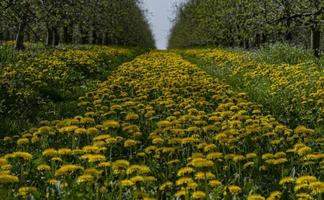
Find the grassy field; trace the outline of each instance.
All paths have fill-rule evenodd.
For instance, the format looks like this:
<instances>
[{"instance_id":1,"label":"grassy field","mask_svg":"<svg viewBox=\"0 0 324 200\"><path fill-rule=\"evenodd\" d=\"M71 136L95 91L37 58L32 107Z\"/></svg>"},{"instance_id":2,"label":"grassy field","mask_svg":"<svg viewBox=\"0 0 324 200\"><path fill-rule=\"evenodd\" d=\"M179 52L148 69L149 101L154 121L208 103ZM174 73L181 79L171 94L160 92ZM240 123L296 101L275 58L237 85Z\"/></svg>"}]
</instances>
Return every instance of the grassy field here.
<instances>
[{"instance_id":1,"label":"grassy field","mask_svg":"<svg viewBox=\"0 0 324 200\"><path fill-rule=\"evenodd\" d=\"M65 117L71 117L79 113L79 109L77 105L79 97L94 88L97 83L105 79L119 64L132 59L138 55L143 53L147 50L137 48L129 49L110 47L91 46L89 45L69 46L65 45L55 49L50 49L38 44L26 44L27 50L21 52L17 52L12 49L12 42L8 42L0 47L0 112L0 135L10 135L19 133L29 129L41 121L48 120L61 119Z\"/></svg>"},{"instance_id":2,"label":"grassy field","mask_svg":"<svg viewBox=\"0 0 324 200\"><path fill-rule=\"evenodd\" d=\"M56 76L45 75L45 81L40 81L56 89L61 88L50 82L49 78L59 77L57 81L69 92L73 86L80 87L94 79L97 83L79 93L73 92L74 97L79 95L71 109L75 109L71 115L62 115L54 120L45 120L16 136L8 135L1 140L0 153L0 195L5 199L179 199L247 199L251 200L302 199L323 199L324 186L323 179L324 162L323 147L323 68L314 61L292 63L271 63L253 55L219 49L200 49L176 51L151 51L117 67L108 66L109 78L95 76L102 74L107 62L100 62L100 55L110 56L113 52L118 61L121 55L130 54L130 50L105 47L89 47L85 49L62 49L37 53L23 66L47 66L41 72L48 71L54 62ZM68 75L66 80L61 76L66 70ZM14 75L18 81L27 81ZM19 70L19 67L11 67L10 70ZM47 110L40 109L38 113L43 113ZM64 66L63 71L56 71ZM74 77L70 71L77 73ZM71 110L68 105L65 111Z\"/></svg>"}]
</instances>

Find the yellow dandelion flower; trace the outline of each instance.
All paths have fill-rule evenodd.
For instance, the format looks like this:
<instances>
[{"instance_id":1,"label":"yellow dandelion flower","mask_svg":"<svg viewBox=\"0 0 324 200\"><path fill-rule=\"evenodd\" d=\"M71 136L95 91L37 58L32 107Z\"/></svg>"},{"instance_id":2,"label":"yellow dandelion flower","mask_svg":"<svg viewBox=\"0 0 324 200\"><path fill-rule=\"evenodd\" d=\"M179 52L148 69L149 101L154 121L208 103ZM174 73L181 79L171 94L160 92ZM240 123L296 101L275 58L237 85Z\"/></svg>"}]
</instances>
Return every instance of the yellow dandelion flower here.
<instances>
[{"instance_id":1,"label":"yellow dandelion flower","mask_svg":"<svg viewBox=\"0 0 324 200\"><path fill-rule=\"evenodd\" d=\"M168 181L164 183L159 187L160 192L161 191L164 191L168 189L166 188L172 188L173 184L172 182Z\"/></svg>"},{"instance_id":2,"label":"yellow dandelion flower","mask_svg":"<svg viewBox=\"0 0 324 200\"><path fill-rule=\"evenodd\" d=\"M24 145L29 144L29 139L27 138L22 138L17 140L17 145Z\"/></svg>"},{"instance_id":3,"label":"yellow dandelion flower","mask_svg":"<svg viewBox=\"0 0 324 200\"><path fill-rule=\"evenodd\" d=\"M241 192L241 188L239 186L233 185L229 185L228 187L227 185L227 190L228 188L229 193L233 194L237 194Z\"/></svg>"},{"instance_id":4,"label":"yellow dandelion flower","mask_svg":"<svg viewBox=\"0 0 324 200\"><path fill-rule=\"evenodd\" d=\"M282 192L278 191L275 191L271 192L269 198L268 196L267 200L279 200L281 198L282 194Z\"/></svg>"},{"instance_id":5,"label":"yellow dandelion flower","mask_svg":"<svg viewBox=\"0 0 324 200\"><path fill-rule=\"evenodd\" d=\"M246 153L246 158L249 159L253 159L257 157L257 154L255 153L248 153L247 155Z\"/></svg>"},{"instance_id":6,"label":"yellow dandelion flower","mask_svg":"<svg viewBox=\"0 0 324 200\"><path fill-rule=\"evenodd\" d=\"M292 177L288 176L289 177L284 177L280 180L279 184L281 185L285 185L285 184L294 182L296 180Z\"/></svg>"},{"instance_id":7,"label":"yellow dandelion flower","mask_svg":"<svg viewBox=\"0 0 324 200\"><path fill-rule=\"evenodd\" d=\"M72 150L68 148L62 148L58 150L58 154L61 155L72 155Z\"/></svg>"},{"instance_id":8,"label":"yellow dandelion flower","mask_svg":"<svg viewBox=\"0 0 324 200\"><path fill-rule=\"evenodd\" d=\"M190 165L191 165L196 168L201 168L212 167L214 165L213 161L202 158L197 158L193 159L190 163Z\"/></svg>"},{"instance_id":9,"label":"yellow dandelion flower","mask_svg":"<svg viewBox=\"0 0 324 200\"><path fill-rule=\"evenodd\" d=\"M18 195L21 196L25 197L26 196L29 194L33 193L37 191L37 188L35 187L20 187L18 191Z\"/></svg>"},{"instance_id":10,"label":"yellow dandelion flower","mask_svg":"<svg viewBox=\"0 0 324 200\"><path fill-rule=\"evenodd\" d=\"M55 179L51 179L47 181L50 185L55 186L59 183L59 181Z\"/></svg>"},{"instance_id":11,"label":"yellow dandelion flower","mask_svg":"<svg viewBox=\"0 0 324 200\"><path fill-rule=\"evenodd\" d=\"M206 195L204 192L200 191L195 191L194 193L193 191L192 198L195 199L203 199L207 196Z\"/></svg>"},{"instance_id":12,"label":"yellow dandelion flower","mask_svg":"<svg viewBox=\"0 0 324 200\"><path fill-rule=\"evenodd\" d=\"M174 196L179 198L183 196L187 195L187 191L185 190L180 190L176 192Z\"/></svg>"},{"instance_id":13,"label":"yellow dandelion flower","mask_svg":"<svg viewBox=\"0 0 324 200\"><path fill-rule=\"evenodd\" d=\"M19 178L16 176L11 175L7 174L0 173L0 184L10 183L14 183L19 182Z\"/></svg>"},{"instance_id":14,"label":"yellow dandelion flower","mask_svg":"<svg viewBox=\"0 0 324 200\"><path fill-rule=\"evenodd\" d=\"M47 149L43 151L42 154L43 156L47 156L50 157L58 155L58 152L54 149Z\"/></svg>"},{"instance_id":15,"label":"yellow dandelion flower","mask_svg":"<svg viewBox=\"0 0 324 200\"><path fill-rule=\"evenodd\" d=\"M131 178L130 177L130 181L134 182L135 184L139 182L144 182L144 178L142 176L136 175L138 176L135 176Z\"/></svg>"},{"instance_id":16,"label":"yellow dandelion flower","mask_svg":"<svg viewBox=\"0 0 324 200\"><path fill-rule=\"evenodd\" d=\"M104 168L107 167L111 167L112 163L111 165L111 162L100 162L100 164L99 162L97 166L100 167Z\"/></svg>"},{"instance_id":17,"label":"yellow dandelion flower","mask_svg":"<svg viewBox=\"0 0 324 200\"><path fill-rule=\"evenodd\" d=\"M95 182L95 180L93 176L91 175L82 175L78 177L77 180L78 183L84 183L91 184Z\"/></svg>"},{"instance_id":18,"label":"yellow dandelion flower","mask_svg":"<svg viewBox=\"0 0 324 200\"><path fill-rule=\"evenodd\" d=\"M310 190L311 189L314 194L320 194L324 193L324 182L318 181L314 182L311 182L309 185Z\"/></svg>"},{"instance_id":19,"label":"yellow dandelion flower","mask_svg":"<svg viewBox=\"0 0 324 200\"><path fill-rule=\"evenodd\" d=\"M248 200L266 200L265 197L261 196L263 195L256 194L252 194L254 195L249 195L247 199Z\"/></svg>"},{"instance_id":20,"label":"yellow dandelion flower","mask_svg":"<svg viewBox=\"0 0 324 200\"><path fill-rule=\"evenodd\" d=\"M4 158L0 158L0 167L8 163L6 159Z\"/></svg>"},{"instance_id":21,"label":"yellow dandelion flower","mask_svg":"<svg viewBox=\"0 0 324 200\"><path fill-rule=\"evenodd\" d=\"M87 129L86 132L88 135L96 135L100 132L99 131L98 129L94 127L91 127Z\"/></svg>"},{"instance_id":22,"label":"yellow dandelion flower","mask_svg":"<svg viewBox=\"0 0 324 200\"><path fill-rule=\"evenodd\" d=\"M183 177L179 178L176 182L176 185L179 185L177 186L182 185L188 185L190 183L194 182L192 178L188 177Z\"/></svg>"},{"instance_id":23,"label":"yellow dandelion flower","mask_svg":"<svg viewBox=\"0 0 324 200\"><path fill-rule=\"evenodd\" d=\"M180 177L191 173L195 170L193 168L189 167L186 167L179 169L177 173L177 177L178 176Z\"/></svg>"},{"instance_id":24,"label":"yellow dandelion flower","mask_svg":"<svg viewBox=\"0 0 324 200\"><path fill-rule=\"evenodd\" d=\"M37 166L37 170L43 172L52 170L51 169L51 167L47 165L43 165L45 164Z\"/></svg>"},{"instance_id":25,"label":"yellow dandelion flower","mask_svg":"<svg viewBox=\"0 0 324 200\"><path fill-rule=\"evenodd\" d=\"M126 148L135 146L138 142L138 141L130 139L126 140L124 143L124 147L126 147Z\"/></svg>"},{"instance_id":26,"label":"yellow dandelion flower","mask_svg":"<svg viewBox=\"0 0 324 200\"><path fill-rule=\"evenodd\" d=\"M198 180L207 180L214 179L215 177L215 175L213 173L209 172L197 172L195 175L195 179Z\"/></svg>"},{"instance_id":27,"label":"yellow dandelion flower","mask_svg":"<svg viewBox=\"0 0 324 200\"><path fill-rule=\"evenodd\" d=\"M159 121L157 124L158 127L160 128L164 128L172 126L172 123L170 121L164 120L163 121Z\"/></svg>"},{"instance_id":28,"label":"yellow dandelion flower","mask_svg":"<svg viewBox=\"0 0 324 200\"><path fill-rule=\"evenodd\" d=\"M9 153L8 158L21 158L25 160L31 160L33 156L31 156L33 155L27 152L15 152L10 154Z\"/></svg>"},{"instance_id":29,"label":"yellow dandelion flower","mask_svg":"<svg viewBox=\"0 0 324 200\"><path fill-rule=\"evenodd\" d=\"M295 196L297 196L298 200L313 200L314 199L310 194L304 193L299 193Z\"/></svg>"},{"instance_id":30,"label":"yellow dandelion flower","mask_svg":"<svg viewBox=\"0 0 324 200\"><path fill-rule=\"evenodd\" d=\"M150 172L150 168L148 166L144 165L132 165L128 167L126 171L126 175L127 174L129 175L134 173L141 174L146 174Z\"/></svg>"},{"instance_id":31,"label":"yellow dandelion flower","mask_svg":"<svg viewBox=\"0 0 324 200\"><path fill-rule=\"evenodd\" d=\"M223 157L223 154L219 152L212 152L208 154L207 154L206 158L209 160L214 160L219 159Z\"/></svg>"},{"instance_id":32,"label":"yellow dandelion flower","mask_svg":"<svg viewBox=\"0 0 324 200\"><path fill-rule=\"evenodd\" d=\"M317 178L313 176L307 175L299 177L298 177L296 181L296 184L301 184L306 183L310 184L308 183L316 182L317 180Z\"/></svg>"},{"instance_id":33,"label":"yellow dandelion flower","mask_svg":"<svg viewBox=\"0 0 324 200\"><path fill-rule=\"evenodd\" d=\"M121 180L120 183L121 187L131 187L136 184L130 180L126 179L125 180Z\"/></svg>"},{"instance_id":34,"label":"yellow dandelion flower","mask_svg":"<svg viewBox=\"0 0 324 200\"><path fill-rule=\"evenodd\" d=\"M116 129L120 127L120 126L119 122L112 120L108 120L104 122L103 123L103 127L107 129L111 128Z\"/></svg>"},{"instance_id":35,"label":"yellow dandelion flower","mask_svg":"<svg viewBox=\"0 0 324 200\"><path fill-rule=\"evenodd\" d=\"M294 133L298 134L299 135L304 134L306 135L311 134L315 131L313 129L309 129L304 126L301 125L299 126L294 129Z\"/></svg>"},{"instance_id":36,"label":"yellow dandelion flower","mask_svg":"<svg viewBox=\"0 0 324 200\"><path fill-rule=\"evenodd\" d=\"M83 170L83 167L76 165L71 164L67 164L62 166L61 165L61 169L60 167L59 169L55 171L55 176L61 176L68 175L74 172L79 170Z\"/></svg>"},{"instance_id":37,"label":"yellow dandelion flower","mask_svg":"<svg viewBox=\"0 0 324 200\"><path fill-rule=\"evenodd\" d=\"M209 183L210 186L214 188L221 186L222 184L219 180L213 179L215 180L210 180Z\"/></svg>"}]
</instances>

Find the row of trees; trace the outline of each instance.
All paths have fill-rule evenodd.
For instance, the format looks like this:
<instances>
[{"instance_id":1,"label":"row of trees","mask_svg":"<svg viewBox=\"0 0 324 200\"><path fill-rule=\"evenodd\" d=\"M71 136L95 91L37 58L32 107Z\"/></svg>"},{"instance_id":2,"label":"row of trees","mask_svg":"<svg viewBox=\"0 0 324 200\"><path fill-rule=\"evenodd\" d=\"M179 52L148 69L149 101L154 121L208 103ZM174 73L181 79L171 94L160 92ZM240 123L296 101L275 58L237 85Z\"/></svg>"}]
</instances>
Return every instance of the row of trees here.
<instances>
[{"instance_id":1,"label":"row of trees","mask_svg":"<svg viewBox=\"0 0 324 200\"><path fill-rule=\"evenodd\" d=\"M143 10L140 7L141 2L138 0L0 0L0 40L16 40L16 49L24 49L23 41L42 41L48 45L55 46L61 43L102 44L113 45L141 46L144 47L154 47L154 40Z\"/></svg>"},{"instance_id":2,"label":"row of trees","mask_svg":"<svg viewBox=\"0 0 324 200\"><path fill-rule=\"evenodd\" d=\"M283 41L304 46L313 48L315 55L319 57L321 42L321 32L323 32L324 14L324 0L187 0L187 2L179 6L177 14L171 33L169 40L169 47L174 48L192 46L209 46L219 45L229 47L241 46L247 48L254 47L258 47L263 43L270 42Z\"/></svg>"}]
</instances>

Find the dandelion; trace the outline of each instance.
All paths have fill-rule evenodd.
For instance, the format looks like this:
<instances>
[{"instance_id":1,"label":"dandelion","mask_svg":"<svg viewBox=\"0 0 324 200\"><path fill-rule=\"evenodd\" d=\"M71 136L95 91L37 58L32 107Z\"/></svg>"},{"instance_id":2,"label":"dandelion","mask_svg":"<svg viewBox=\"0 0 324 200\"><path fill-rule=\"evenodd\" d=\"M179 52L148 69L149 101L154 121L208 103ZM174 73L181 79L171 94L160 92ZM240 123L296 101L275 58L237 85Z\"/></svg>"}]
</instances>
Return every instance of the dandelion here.
<instances>
[{"instance_id":1,"label":"dandelion","mask_svg":"<svg viewBox=\"0 0 324 200\"><path fill-rule=\"evenodd\" d=\"M227 185L227 190L228 188L229 193L233 194L237 194L241 192L241 188L239 186L233 185L229 185L228 187Z\"/></svg>"},{"instance_id":2,"label":"dandelion","mask_svg":"<svg viewBox=\"0 0 324 200\"><path fill-rule=\"evenodd\" d=\"M249 195L247 199L248 200L266 200L265 197L261 196L263 195L256 194L252 194L254 195Z\"/></svg>"},{"instance_id":3,"label":"dandelion","mask_svg":"<svg viewBox=\"0 0 324 200\"><path fill-rule=\"evenodd\" d=\"M59 154L58 153L55 149L47 149L43 151L42 154L44 156L53 157Z\"/></svg>"},{"instance_id":4,"label":"dandelion","mask_svg":"<svg viewBox=\"0 0 324 200\"><path fill-rule=\"evenodd\" d=\"M206 195L204 192L200 191L195 191L194 193L193 191L192 198L195 199L203 199L207 196Z\"/></svg>"},{"instance_id":5,"label":"dandelion","mask_svg":"<svg viewBox=\"0 0 324 200\"><path fill-rule=\"evenodd\" d=\"M161 191L164 191L168 189L166 188L172 188L173 184L172 182L168 181L164 183L159 187L160 192Z\"/></svg>"},{"instance_id":6,"label":"dandelion","mask_svg":"<svg viewBox=\"0 0 324 200\"><path fill-rule=\"evenodd\" d=\"M50 171L51 169L51 167L47 165L39 165L38 167L37 165L37 170L43 172Z\"/></svg>"},{"instance_id":7,"label":"dandelion","mask_svg":"<svg viewBox=\"0 0 324 200\"><path fill-rule=\"evenodd\" d=\"M25 138L20 138L22 139L17 140L17 145L25 145L29 143L29 139Z\"/></svg>"},{"instance_id":8,"label":"dandelion","mask_svg":"<svg viewBox=\"0 0 324 200\"><path fill-rule=\"evenodd\" d=\"M138 142L135 140L129 139L124 142L124 147L128 148L129 147L135 146Z\"/></svg>"},{"instance_id":9,"label":"dandelion","mask_svg":"<svg viewBox=\"0 0 324 200\"><path fill-rule=\"evenodd\" d=\"M294 182L295 180L295 179L289 176L288 177L284 177L280 180L279 184L281 185L285 185L285 184Z\"/></svg>"},{"instance_id":10,"label":"dandelion","mask_svg":"<svg viewBox=\"0 0 324 200\"><path fill-rule=\"evenodd\" d=\"M210 186L214 188L221 186L222 184L219 180L213 179L215 180L210 180L209 183Z\"/></svg>"},{"instance_id":11,"label":"dandelion","mask_svg":"<svg viewBox=\"0 0 324 200\"><path fill-rule=\"evenodd\" d=\"M4 174L0 172L0 184L13 183L19 182L19 178L16 176L11 175L7 174Z\"/></svg>"},{"instance_id":12,"label":"dandelion","mask_svg":"<svg viewBox=\"0 0 324 200\"><path fill-rule=\"evenodd\" d=\"M104 122L103 123L103 127L107 129L111 128L116 129L120 127L119 122L112 120L108 120Z\"/></svg>"},{"instance_id":13,"label":"dandelion","mask_svg":"<svg viewBox=\"0 0 324 200\"><path fill-rule=\"evenodd\" d=\"M130 180L126 179L124 181L123 179L120 183L121 186L124 187L131 187L136 184Z\"/></svg>"},{"instance_id":14,"label":"dandelion","mask_svg":"<svg viewBox=\"0 0 324 200\"><path fill-rule=\"evenodd\" d=\"M76 165L71 164L68 164L61 166L61 168L59 168L59 169L55 171L55 176L63 176L68 175L79 170L83 170L83 167Z\"/></svg>"},{"instance_id":15,"label":"dandelion","mask_svg":"<svg viewBox=\"0 0 324 200\"><path fill-rule=\"evenodd\" d=\"M180 168L182 169L178 170L177 175L178 176L180 177L191 173L195 170L194 169L190 167L183 167L185 168Z\"/></svg>"},{"instance_id":16,"label":"dandelion","mask_svg":"<svg viewBox=\"0 0 324 200\"><path fill-rule=\"evenodd\" d=\"M82 175L78 177L77 182L80 183L86 183L91 184L95 182L94 177L90 175Z\"/></svg>"},{"instance_id":17,"label":"dandelion","mask_svg":"<svg viewBox=\"0 0 324 200\"><path fill-rule=\"evenodd\" d=\"M18 195L24 197L25 197L29 194L35 193L37 190L37 188L35 187L20 187L18 191Z\"/></svg>"}]
</instances>

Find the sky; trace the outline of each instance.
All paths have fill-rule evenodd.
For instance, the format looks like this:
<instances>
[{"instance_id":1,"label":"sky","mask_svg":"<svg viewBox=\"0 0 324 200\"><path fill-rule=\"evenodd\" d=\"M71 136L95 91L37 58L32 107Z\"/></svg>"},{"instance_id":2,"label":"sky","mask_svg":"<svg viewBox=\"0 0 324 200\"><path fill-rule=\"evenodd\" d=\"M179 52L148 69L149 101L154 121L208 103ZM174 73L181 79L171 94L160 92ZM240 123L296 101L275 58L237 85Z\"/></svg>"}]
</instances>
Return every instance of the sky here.
<instances>
[{"instance_id":1,"label":"sky","mask_svg":"<svg viewBox=\"0 0 324 200\"><path fill-rule=\"evenodd\" d=\"M175 10L174 5L182 2L185 0L143 0L144 6L143 4L144 9L148 9L147 17L151 25L151 28L153 32L156 41L156 45L158 49L166 49L167 47L168 37L170 29L172 25L171 19L174 19L175 15Z\"/></svg>"}]
</instances>

